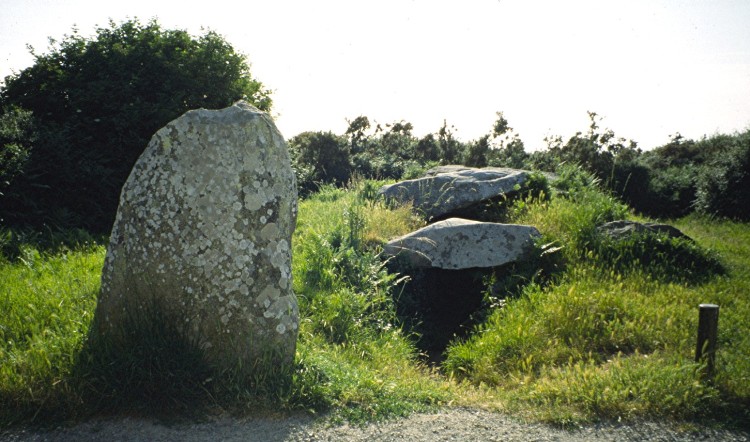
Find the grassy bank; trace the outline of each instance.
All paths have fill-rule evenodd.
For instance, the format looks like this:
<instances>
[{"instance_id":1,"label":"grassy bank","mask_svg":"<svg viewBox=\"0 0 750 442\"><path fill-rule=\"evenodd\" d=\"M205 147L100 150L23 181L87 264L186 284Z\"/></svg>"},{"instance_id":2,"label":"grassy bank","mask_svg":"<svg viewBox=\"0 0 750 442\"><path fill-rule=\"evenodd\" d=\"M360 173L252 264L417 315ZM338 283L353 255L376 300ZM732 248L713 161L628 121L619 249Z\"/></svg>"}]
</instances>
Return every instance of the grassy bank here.
<instances>
[{"instance_id":1,"label":"grassy bank","mask_svg":"<svg viewBox=\"0 0 750 442\"><path fill-rule=\"evenodd\" d=\"M197 395L193 384L175 386L165 404L206 403L210 409L296 409L332 413L334 417L355 421L384 418L447 405L471 405L510 411L537 419L566 423L603 419L666 418L684 420L705 419L738 423L750 415L750 225L690 216L674 223L696 242L652 239L614 244L596 237L594 225L630 215L627 207L585 183L558 189L552 198L515 202L504 215L512 222L535 224L544 235L539 258L547 272L524 276L527 285L498 302L488 303L485 319L467 339L451 343L440 371L428 367L408 330L404 330L396 313L399 276L388 272L378 254L381 242L423 225L407 207L389 209L375 198L377 183L363 182L348 190L326 188L300 203L298 225L295 231L293 273L302 316L297 355L290 383L257 390L212 390L204 385ZM85 351L85 339L95 304L104 252L104 246L90 243L66 248L40 248L32 240L14 248L19 252L0 263L0 424L34 421L49 421L119 410L138 410L137 405L119 402L117 410L108 405L107 376L91 381L92 374L105 373L90 364L107 364ZM702 377L702 366L693 361L698 304L708 302L721 305L717 370L712 380ZM138 390L145 375L134 365L127 380L117 379L118 389ZM149 373L151 383L176 384L170 376ZM134 395L134 402L147 402L152 398Z\"/></svg>"},{"instance_id":2,"label":"grassy bank","mask_svg":"<svg viewBox=\"0 0 750 442\"><path fill-rule=\"evenodd\" d=\"M750 225L690 216L674 223L696 242L648 238L618 243L601 242L592 231L593 226L625 215L623 206L604 194L584 189L567 198L554 198L549 202L530 203L516 215L515 221L539 226L540 231L559 246L565 269L545 285L532 282L524 288L522 295L493 312L467 341L454 343L449 349L445 367L452 375L490 391L506 407L561 424L599 419L669 418L680 419L711 418L747 423L750 379L750 327L745 318L750 317L750 281L747 268L750 257ZM698 309L700 303L714 303L721 306L717 370L713 378L705 379L702 365L694 362Z\"/></svg>"}]
</instances>

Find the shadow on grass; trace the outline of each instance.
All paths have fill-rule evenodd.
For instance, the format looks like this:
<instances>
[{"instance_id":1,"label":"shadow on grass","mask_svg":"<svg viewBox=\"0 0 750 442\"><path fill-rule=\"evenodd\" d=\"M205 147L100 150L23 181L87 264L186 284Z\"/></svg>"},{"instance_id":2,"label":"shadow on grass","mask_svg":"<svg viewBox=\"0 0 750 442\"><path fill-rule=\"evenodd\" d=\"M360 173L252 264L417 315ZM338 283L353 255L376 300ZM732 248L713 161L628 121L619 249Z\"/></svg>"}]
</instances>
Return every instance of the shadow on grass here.
<instances>
[{"instance_id":1,"label":"shadow on grass","mask_svg":"<svg viewBox=\"0 0 750 442\"><path fill-rule=\"evenodd\" d=\"M266 364L273 355L258 361L252 366L229 370L218 371L206 359L197 343L188 338L184 326L177 325L182 321L170 321L161 308L152 308L147 314L131 319L117 338L96 333L94 327L75 358L75 362L69 372L56 380L39 380L39 384L29 389L29 395L22 392L7 392L0 396L0 426L13 427L32 424L41 428L85 420L95 416L125 415L151 418L163 421L202 420L221 412L242 412L287 409L289 400L292 396L292 379L295 365ZM48 391L45 397L33 397L32 391Z\"/></svg>"},{"instance_id":2,"label":"shadow on grass","mask_svg":"<svg viewBox=\"0 0 750 442\"><path fill-rule=\"evenodd\" d=\"M591 257L599 265L622 274L640 272L654 280L669 283L681 283L691 285L705 283L716 276L726 274L726 270L717 253L703 248L688 238L675 238L657 234L644 233L631 235L622 239L614 239L601 235L596 235L590 240L588 249Z\"/></svg>"}]
</instances>

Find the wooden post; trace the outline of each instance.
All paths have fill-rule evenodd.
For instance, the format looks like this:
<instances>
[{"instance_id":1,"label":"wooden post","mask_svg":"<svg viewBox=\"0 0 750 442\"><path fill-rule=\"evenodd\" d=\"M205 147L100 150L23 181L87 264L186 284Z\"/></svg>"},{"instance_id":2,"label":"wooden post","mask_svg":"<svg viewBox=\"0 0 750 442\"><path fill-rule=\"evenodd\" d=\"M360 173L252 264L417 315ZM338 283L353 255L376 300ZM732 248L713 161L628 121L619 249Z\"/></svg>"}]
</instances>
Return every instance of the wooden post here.
<instances>
[{"instance_id":1,"label":"wooden post","mask_svg":"<svg viewBox=\"0 0 750 442\"><path fill-rule=\"evenodd\" d=\"M699 363L704 357L706 360L706 376L711 377L714 371L719 311L719 306L714 304L700 304L699 309L699 317L698 334L695 360Z\"/></svg>"}]
</instances>

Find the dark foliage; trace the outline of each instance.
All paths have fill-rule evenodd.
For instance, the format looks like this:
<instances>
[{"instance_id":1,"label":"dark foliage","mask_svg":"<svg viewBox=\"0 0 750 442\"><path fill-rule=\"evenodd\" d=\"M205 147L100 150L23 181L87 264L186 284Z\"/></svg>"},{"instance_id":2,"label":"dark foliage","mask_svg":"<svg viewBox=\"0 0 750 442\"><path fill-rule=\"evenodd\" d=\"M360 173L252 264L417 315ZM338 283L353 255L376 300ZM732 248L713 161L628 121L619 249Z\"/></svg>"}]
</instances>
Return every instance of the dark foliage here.
<instances>
[{"instance_id":1,"label":"dark foliage","mask_svg":"<svg viewBox=\"0 0 750 442\"><path fill-rule=\"evenodd\" d=\"M703 151L695 141L684 139L679 133L674 135L669 143L646 152L634 161L628 164L632 171L628 185L623 192L624 199L637 211L653 217L664 218L673 218L683 216L692 211L695 198L695 184L698 172L706 158L707 151Z\"/></svg>"},{"instance_id":2,"label":"dark foliage","mask_svg":"<svg viewBox=\"0 0 750 442\"><path fill-rule=\"evenodd\" d=\"M99 244L104 244L107 238L103 236L96 236L82 229L52 230L41 231L29 229L19 230L0 228L0 261L5 260L13 262L20 259L26 259L25 254L40 252L44 254L54 254L61 253L67 250L76 250Z\"/></svg>"},{"instance_id":3,"label":"dark foliage","mask_svg":"<svg viewBox=\"0 0 750 442\"><path fill-rule=\"evenodd\" d=\"M244 97L262 110L270 110L271 98L261 83L251 78L247 60L218 34L211 32L196 38L181 30L164 30L154 20L145 25L133 20L97 29L95 37L89 39L74 33L66 37L47 54L35 56L34 65L8 78L0 91L0 114L4 121L22 116L20 109L33 113L34 137L24 134L16 141L2 138L2 169L11 169L5 163L22 163L22 172L12 178L0 205L0 216L6 224L20 226L82 227L97 232L106 232L111 228L121 189L133 165L155 131L188 110L199 108L223 108ZM12 155L10 146L19 146L21 153Z\"/></svg>"},{"instance_id":4,"label":"dark foliage","mask_svg":"<svg viewBox=\"0 0 750 442\"><path fill-rule=\"evenodd\" d=\"M701 172L696 181L696 196L695 207L701 213L745 221L750 220L750 130L732 137L716 137L712 141L724 145L722 153L714 157Z\"/></svg>"},{"instance_id":5,"label":"dark foliage","mask_svg":"<svg viewBox=\"0 0 750 442\"><path fill-rule=\"evenodd\" d=\"M292 159L292 164L295 171L300 195L305 196L316 190L322 184L330 184L341 185L348 182L352 173L352 167L350 153L350 147L344 137L336 135L330 132L304 132L292 138L288 142Z\"/></svg>"},{"instance_id":6,"label":"dark foliage","mask_svg":"<svg viewBox=\"0 0 750 442\"><path fill-rule=\"evenodd\" d=\"M4 112L0 114L0 199L17 176L22 173L29 160L31 147L34 141L34 135L31 112L23 110L12 105Z\"/></svg>"}]
</instances>

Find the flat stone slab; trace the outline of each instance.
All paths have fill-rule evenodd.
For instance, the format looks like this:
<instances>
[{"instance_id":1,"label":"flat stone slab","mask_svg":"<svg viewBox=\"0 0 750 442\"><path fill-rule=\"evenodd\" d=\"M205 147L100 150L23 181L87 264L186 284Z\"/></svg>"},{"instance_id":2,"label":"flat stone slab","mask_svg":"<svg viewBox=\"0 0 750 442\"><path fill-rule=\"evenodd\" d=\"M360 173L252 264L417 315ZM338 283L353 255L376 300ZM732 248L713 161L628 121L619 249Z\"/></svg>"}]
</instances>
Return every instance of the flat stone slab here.
<instances>
[{"instance_id":1,"label":"flat stone slab","mask_svg":"<svg viewBox=\"0 0 750 442\"><path fill-rule=\"evenodd\" d=\"M601 234L617 240L623 239L635 234L649 233L665 235L671 238L691 239L689 237L673 226L665 224L653 223L642 223L633 221L619 220L606 223L597 227L597 232Z\"/></svg>"},{"instance_id":2,"label":"flat stone slab","mask_svg":"<svg viewBox=\"0 0 750 442\"><path fill-rule=\"evenodd\" d=\"M538 230L531 226L482 222L456 218L451 218L433 224L389 242L384 247L384 256L398 256L406 259L413 267L449 269L486 268L496 267L521 260L533 245L534 239L540 235Z\"/></svg>"},{"instance_id":3,"label":"flat stone slab","mask_svg":"<svg viewBox=\"0 0 750 442\"><path fill-rule=\"evenodd\" d=\"M481 202L514 192L518 186L524 183L528 177L529 172L522 170L503 168L470 168L463 166L441 166L427 171L424 177L400 182L390 185L383 186L379 191L385 198L402 204L412 203L414 208L428 219L438 218Z\"/></svg>"}]
</instances>

